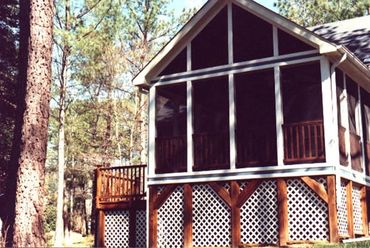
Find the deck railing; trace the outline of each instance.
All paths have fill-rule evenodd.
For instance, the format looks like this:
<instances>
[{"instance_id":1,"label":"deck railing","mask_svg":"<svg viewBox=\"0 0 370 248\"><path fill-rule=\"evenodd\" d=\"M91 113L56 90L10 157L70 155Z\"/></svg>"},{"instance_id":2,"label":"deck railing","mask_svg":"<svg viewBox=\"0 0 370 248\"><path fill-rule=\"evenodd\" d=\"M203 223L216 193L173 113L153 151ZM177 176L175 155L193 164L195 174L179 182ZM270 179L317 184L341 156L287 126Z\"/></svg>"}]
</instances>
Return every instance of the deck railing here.
<instances>
[{"instance_id":1,"label":"deck railing","mask_svg":"<svg viewBox=\"0 0 370 248\"><path fill-rule=\"evenodd\" d=\"M344 127L340 126L339 127L339 145L340 163L341 165L346 166L348 165L348 154L346 150L345 138L345 134L346 130Z\"/></svg>"},{"instance_id":2,"label":"deck railing","mask_svg":"<svg viewBox=\"0 0 370 248\"><path fill-rule=\"evenodd\" d=\"M325 154L324 135L323 124L322 120L316 120L314 121L310 121L288 124L283 124L284 140L284 162L290 164L294 163L315 162L321 162L325 161Z\"/></svg>"},{"instance_id":3,"label":"deck railing","mask_svg":"<svg viewBox=\"0 0 370 248\"><path fill-rule=\"evenodd\" d=\"M145 189L145 173L146 165L137 165L133 166L112 167L106 168L98 168L96 171L96 198L97 204L111 203L128 202L135 200L140 200L144 198L146 194Z\"/></svg>"},{"instance_id":4,"label":"deck railing","mask_svg":"<svg viewBox=\"0 0 370 248\"><path fill-rule=\"evenodd\" d=\"M229 168L229 137L227 133L221 132L217 133L208 134L210 133L195 134L193 135L194 149L194 170L222 169L226 169Z\"/></svg>"},{"instance_id":5,"label":"deck railing","mask_svg":"<svg viewBox=\"0 0 370 248\"><path fill-rule=\"evenodd\" d=\"M237 146L237 167L261 166L272 165L276 164L277 159L276 136L275 132L265 128L263 132L256 130L240 130L236 132Z\"/></svg>"},{"instance_id":6,"label":"deck railing","mask_svg":"<svg viewBox=\"0 0 370 248\"><path fill-rule=\"evenodd\" d=\"M187 140L185 134L184 136L168 137L161 137L156 138L156 173L181 172L186 171L187 165Z\"/></svg>"},{"instance_id":7,"label":"deck railing","mask_svg":"<svg viewBox=\"0 0 370 248\"><path fill-rule=\"evenodd\" d=\"M351 163L351 167L355 170L361 172L363 171L361 163L362 155L361 141L361 137L355 133L351 131L350 132L350 147Z\"/></svg>"}]
</instances>

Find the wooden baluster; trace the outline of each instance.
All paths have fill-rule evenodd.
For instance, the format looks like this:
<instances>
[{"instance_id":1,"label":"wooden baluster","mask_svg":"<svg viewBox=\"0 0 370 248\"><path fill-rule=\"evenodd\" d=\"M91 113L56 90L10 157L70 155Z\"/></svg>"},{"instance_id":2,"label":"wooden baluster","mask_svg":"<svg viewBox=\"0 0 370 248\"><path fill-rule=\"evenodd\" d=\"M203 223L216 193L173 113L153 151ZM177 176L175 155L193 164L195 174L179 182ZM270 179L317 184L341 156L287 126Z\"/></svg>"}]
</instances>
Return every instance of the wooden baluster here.
<instances>
[{"instance_id":1,"label":"wooden baluster","mask_svg":"<svg viewBox=\"0 0 370 248\"><path fill-rule=\"evenodd\" d=\"M299 127L300 126L296 125L294 127L296 135L296 146L297 152L296 157L297 159L301 158L300 149L300 142Z\"/></svg>"},{"instance_id":2,"label":"wooden baluster","mask_svg":"<svg viewBox=\"0 0 370 248\"><path fill-rule=\"evenodd\" d=\"M122 186L123 182L123 175L124 177L123 172L123 168L120 168L119 171L119 179L120 177L119 182L119 193L122 197L123 195L123 184Z\"/></svg>"},{"instance_id":3,"label":"wooden baluster","mask_svg":"<svg viewBox=\"0 0 370 248\"><path fill-rule=\"evenodd\" d=\"M294 145L293 138L294 140L293 133L293 127L291 126L289 126L290 138L290 146L291 154L290 158L294 158L295 157L294 154Z\"/></svg>"},{"instance_id":4,"label":"wooden baluster","mask_svg":"<svg viewBox=\"0 0 370 248\"><path fill-rule=\"evenodd\" d=\"M320 153L321 155L317 157L321 157L320 158L326 155L322 152L324 152L324 142L323 129L323 125L319 125L320 135L320 142L321 146L320 149Z\"/></svg>"},{"instance_id":5,"label":"wooden baluster","mask_svg":"<svg viewBox=\"0 0 370 248\"><path fill-rule=\"evenodd\" d=\"M283 129L284 141L284 158L287 159L288 157L288 142L287 131L286 126L283 125Z\"/></svg>"},{"instance_id":6,"label":"wooden baluster","mask_svg":"<svg viewBox=\"0 0 370 248\"><path fill-rule=\"evenodd\" d=\"M303 158L307 158L306 151L306 139L305 130L306 126L304 125L303 124L301 128L302 134L302 150ZM308 126L309 128L309 125Z\"/></svg>"},{"instance_id":7,"label":"wooden baluster","mask_svg":"<svg viewBox=\"0 0 370 248\"><path fill-rule=\"evenodd\" d=\"M313 126L314 128L314 137L315 145L315 149L314 153L315 151L315 156L317 157L319 156L318 141L318 135L317 126Z\"/></svg>"},{"instance_id":8,"label":"wooden baluster","mask_svg":"<svg viewBox=\"0 0 370 248\"><path fill-rule=\"evenodd\" d=\"M309 151L308 155L310 159L311 158L313 157L312 152L312 136L311 138L312 134L312 126L310 126L312 125L308 126L308 147Z\"/></svg>"}]
</instances>

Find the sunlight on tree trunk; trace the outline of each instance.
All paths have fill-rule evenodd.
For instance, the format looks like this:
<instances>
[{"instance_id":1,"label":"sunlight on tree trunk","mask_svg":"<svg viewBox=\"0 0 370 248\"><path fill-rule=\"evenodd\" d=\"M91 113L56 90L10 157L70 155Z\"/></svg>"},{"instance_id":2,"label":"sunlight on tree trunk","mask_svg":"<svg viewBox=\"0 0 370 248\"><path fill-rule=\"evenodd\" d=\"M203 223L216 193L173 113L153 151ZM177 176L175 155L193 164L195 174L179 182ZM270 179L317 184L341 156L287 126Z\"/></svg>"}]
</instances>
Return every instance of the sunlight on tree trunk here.
<instances>
[{"instance_id":1,"label":"sunlight on tree trunk","mask_svg":"<svg viewBox=\"0 0 370 248\"><path fill-rule=\"evenodd\" d=\"M15 191L15 206L12 242L12 246L17 247L45 247L45 242L43 225L44 203L45 194L44 187L44 174L45 166L49 109L51 76L52 28L53 5L52 1L46 1L34 0L28 1L20 1L21 15L20 64L20 72L19 83L24 91L24 98L20 100L21 105L18 110L18 114L23 123L18 123L17 133L15 137L13 149L16 150L13 154L13 173L16 173L16 183L11 185Z\"/></svg>"}]
</instances>

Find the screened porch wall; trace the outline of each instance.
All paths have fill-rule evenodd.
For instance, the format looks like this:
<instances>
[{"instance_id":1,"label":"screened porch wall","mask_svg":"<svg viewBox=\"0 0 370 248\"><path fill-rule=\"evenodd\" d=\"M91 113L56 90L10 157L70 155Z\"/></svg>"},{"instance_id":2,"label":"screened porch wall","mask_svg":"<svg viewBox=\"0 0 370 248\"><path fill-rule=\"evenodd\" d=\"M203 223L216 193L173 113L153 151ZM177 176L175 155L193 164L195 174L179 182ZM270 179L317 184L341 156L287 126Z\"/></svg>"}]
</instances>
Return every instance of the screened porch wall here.
<instances>
[{"instance_id":1,"label":"screened porch wall","mask_svg":"<svg viewBox=\"0 0 370 248\"><path fill-rule=\"evenodd\" d=\"M155 86L155 138L154 153L156 173L188 172L210 170L282 165L286 164L313 163L325 162L325 146L323 118L322 83L320 67L320 57L316 57L318 52L309 45L274 26L262 19L234 4L230 4L221 8L219 12L203 29L159 74ZM166 109L159 110L159 101L163 101L163 91L171 91L171 85L181 85L181 90L176 90L179 99L169 98ZM168 109L172 100L172 105L181 104L181 114ZM290 62L294 56L301 57L313 62ZM245 72L234 72L234 68L226 69L226 66L238 68L249 67ZM276 66L274 60L287 61L286 65ZM261 63L265 64L266 69L258 69ZM279 114L283 120L277 122ZM183 77L184 82L177 81ZM164 118L163 113L170 115ZM217 76L220 72L225 76ZM181 121L175 120L181 116Z\"/></svg>"},{"instance_id":2,"label":"screened porch wall","mask_svg":"<svg viewBox=\"0 0 370 248\"><path fill-rule=\"evenodd\" d=\"M341 70L337 69L336 72L336 81L337 93L338 121L339 146L340 156L340 164L343 166L358 172L369 174L370 148L370 121L370 94L359 86L358 83L353 80Z\"/></svg>"},{"instance_id":3,"label":"screened porch wall","mask_svg":"<svg viewBox=\"0 0 370 248\"><path fill-rule=\"evenodd\" d=\"M312 62L281 67L279 81L281 90L282 102L281 110L283 118L283 123L280 127L276 122L276 104L275 93L276 77L274 69L258 70L250 72L233 74L233 81L234 91L229 94L229 77L225 76L192 81L190 94L186 83L156 86L156 130L157 135L155 144L156 168L156 173L189 172L188 152L192 152L192 159L190 163L192 171L201 171L231 168L231 148L235 145L235 168L270 166L277 165L278 139L277 129L281 129L283 134L284 164L316 163L325 162L325 146L321 84L320 62ZM229 95L231 95L235 108L230 116L231 109ZM188 138L189 126L189 118L190 124L191 144ZM190 96L192 104L190 109L187 100ZM235 127L230 119L234 115ZM230 136L230 131L233 131L234 141Z\"/></svg>"}]
</instances>

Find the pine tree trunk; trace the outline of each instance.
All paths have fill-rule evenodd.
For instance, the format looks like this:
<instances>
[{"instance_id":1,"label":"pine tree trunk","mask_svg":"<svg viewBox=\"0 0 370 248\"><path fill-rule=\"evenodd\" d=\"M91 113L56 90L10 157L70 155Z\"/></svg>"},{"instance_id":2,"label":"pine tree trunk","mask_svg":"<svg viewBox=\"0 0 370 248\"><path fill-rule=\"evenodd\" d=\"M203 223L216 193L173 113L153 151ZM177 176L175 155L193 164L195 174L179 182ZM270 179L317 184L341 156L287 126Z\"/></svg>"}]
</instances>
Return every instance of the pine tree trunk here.
<instances>
[{"instance_id":1,"label":"pine tree trunk","mask_svg":"<svg viewBox=\"0 0 370 248\"><path fill-rule=\"evenodd\" d=\"M68 78L67 73L69 62L70 48L66 41L64 41L62 53L61 70L59 90L59 116L58 120L59 124L58 137L58 176L57 199L56 220L56 224L54 246L56 247L60 247L63 245L64 237L64 227L65 225L63 217L64 207L64 187L65 183L64 181L65 159L65 125L66 103L66 89ZM65 0L65 18L64 29L69 32L70 28L70 0Z\"/></svg>"},{"instance_id":2,"label":"pine tree trunk","mask_svg":"<svg viewBox=\"0 0 370 248\"><path fill-rule=\"evenodd\" d=\"M64 235L63 211L64 205L64 181L65 149L65 133L64 124L65 120L64 106L62 106L60 112L59 120L60 122L59 130L58 149L58 178L57 197L56 226L54 247L61 247L63 243Z\"/></svg>"},{"instance_id":3,"label":"pine tree trunk","mask_svg":"<svg viewBox=\"0 0 370 248\"><path fill-rule=\"evenodd\" d=\"M17 112L18 118L12 153L12 171L13 181L8 181L9 189L7 193L10 204L8 226L12 227L10 241L14 247L45 247L45 242L43 224L44 201L45 197L44 184L44 174L46 155L49 110L51 74L52 30L53 4L52 0L25 0L20 2L20 66L19 75L20 99Z\"/></svg>"}]
</instances>

